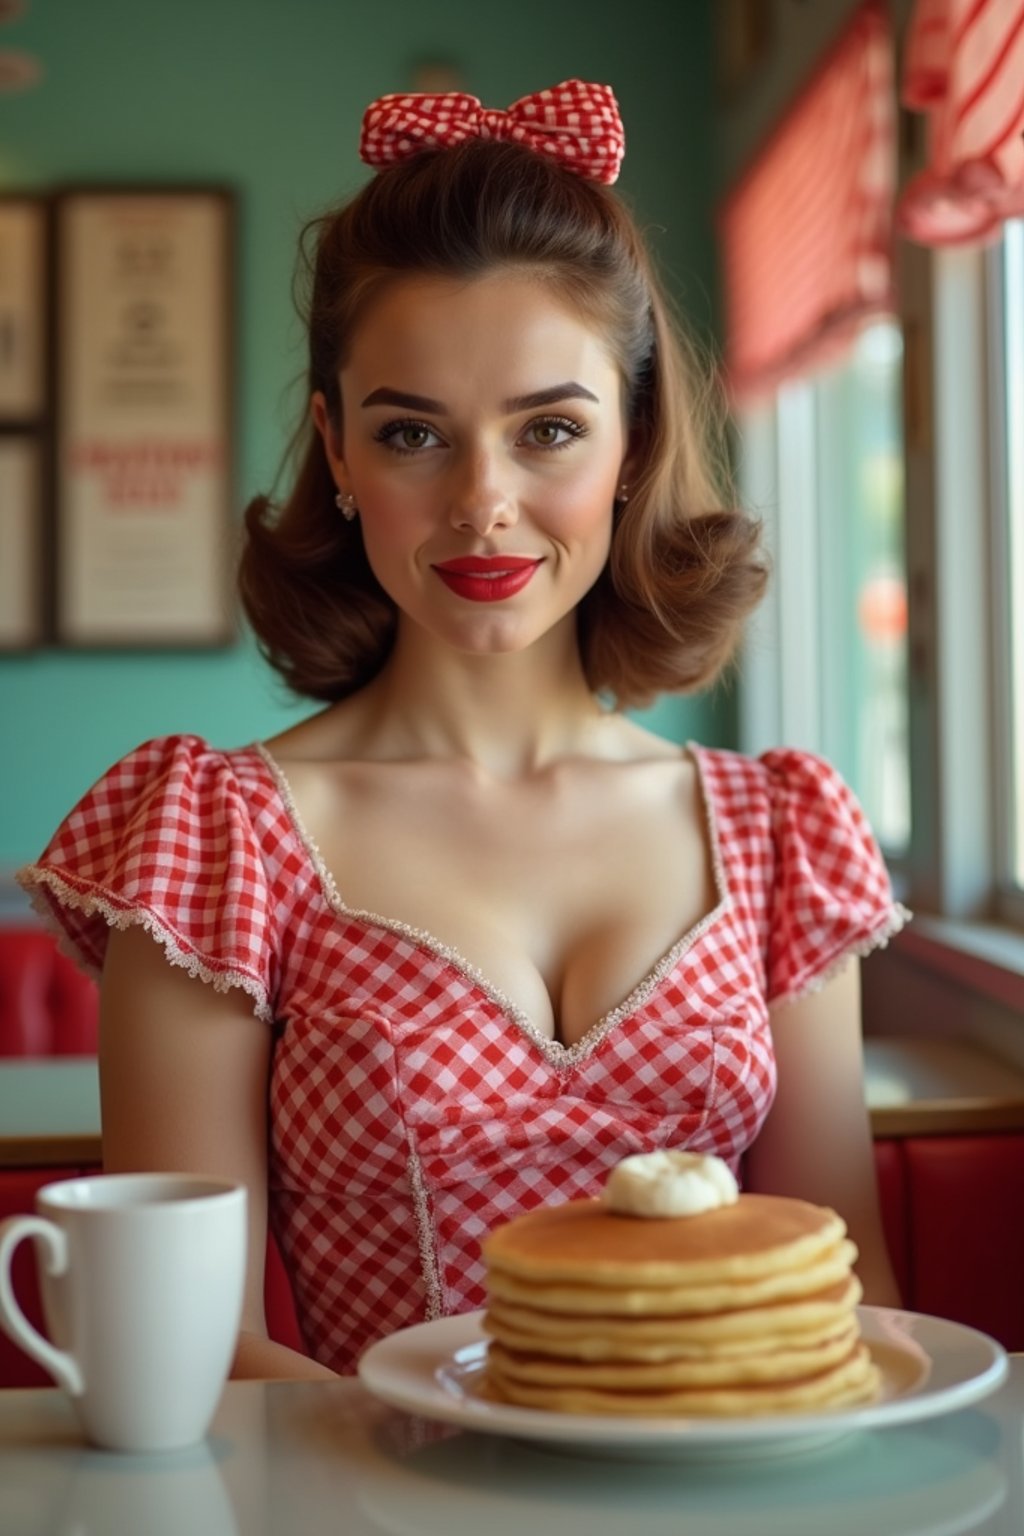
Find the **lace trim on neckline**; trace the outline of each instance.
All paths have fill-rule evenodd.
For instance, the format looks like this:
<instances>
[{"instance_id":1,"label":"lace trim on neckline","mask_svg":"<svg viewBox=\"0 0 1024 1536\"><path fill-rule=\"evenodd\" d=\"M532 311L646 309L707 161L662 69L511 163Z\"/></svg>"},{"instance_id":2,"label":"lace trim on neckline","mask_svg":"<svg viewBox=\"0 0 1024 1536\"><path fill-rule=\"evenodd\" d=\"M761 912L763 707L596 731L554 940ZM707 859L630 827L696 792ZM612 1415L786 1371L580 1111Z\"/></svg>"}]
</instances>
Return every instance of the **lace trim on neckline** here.
<instances>
[{"instance_id":1,"label":"lace trim on neckline","mask_svg":"<svg viewBox=\"0 0 1024 1536\"><path fill-rule=\"evenodd\" d=\"M273 1014L266 991L256 978L232 969L221 970L208 966L198 955L183 948L174 933L145 908L137 906L121 908L96 893L81 893L55 872L40 866L28 866L18 872L18 879L28 895L32 908L42 919L48 931L55 937L59 949L95 980L101 980L101 968L87 958L60 925L40 887L46 888L63 907L82 912L85 917L100 915L110 927L123 931L133 926L143 927L163 948L168 961L222 993L238 987L253 999L255 1016L265 1023L273 1023Z\"/></svg>"},{"instance_id":2,"label":"lace trim on neckline","mask_svg":"<svg viewBox=\"0 0 1024 1536\"><path fill-rule=\"evenodd\" d=\"M691 742L685 748L697 770L710 846L717 904L676 942L621 1002L594 1023L570 1046L546 1035L509 996L496 986L456 949L425 930L365 909L347 906L316 842L307 829L295 801L287 777L266 746L260 741L253 745L272 778L294 828L315 869L325 901L335 913L347 919L382 928L436 956L469 981L528 1037L552 1066L566 1071L590 1055L605 1036L640 1008L687 952L722 915L730 903L713 804L709 796L699 749Z\"/></svg>"}]
</instances>

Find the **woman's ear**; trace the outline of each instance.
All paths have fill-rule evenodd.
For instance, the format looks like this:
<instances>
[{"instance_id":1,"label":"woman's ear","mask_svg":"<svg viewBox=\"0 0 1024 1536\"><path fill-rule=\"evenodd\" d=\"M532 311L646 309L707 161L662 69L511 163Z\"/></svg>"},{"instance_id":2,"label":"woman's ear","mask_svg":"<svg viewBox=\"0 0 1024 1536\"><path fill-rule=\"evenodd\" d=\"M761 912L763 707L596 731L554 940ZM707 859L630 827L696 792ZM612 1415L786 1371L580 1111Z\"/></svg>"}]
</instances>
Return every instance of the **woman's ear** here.
<instances>
[{"instance_id":1,"label":"woman's ear","mask_svg":"<svg viewBox=\"0 0 1024 1536\"><path fill-rule=\"evenodd\" d=\"M634 481L644 458L642 440L643 434L639 428L635 427L630 430L626 447L626 453L621 465L618 480L618 484L630 486Z\"/></svg>"},{"instance_id":2,"label":"woman's ear","mask_svg":"<svg viewBox=\"0 0 1024 1536\"><path fill-rule=\"evenodd\" d=\"M310 407L311 417L316 430L321 438L332 475L339 489L347 493L351 488L348 483L347 473L341 450L340 434L331 418L325 395L322 391L315 391L311 398Z\"/></svg>"}]
</instances>

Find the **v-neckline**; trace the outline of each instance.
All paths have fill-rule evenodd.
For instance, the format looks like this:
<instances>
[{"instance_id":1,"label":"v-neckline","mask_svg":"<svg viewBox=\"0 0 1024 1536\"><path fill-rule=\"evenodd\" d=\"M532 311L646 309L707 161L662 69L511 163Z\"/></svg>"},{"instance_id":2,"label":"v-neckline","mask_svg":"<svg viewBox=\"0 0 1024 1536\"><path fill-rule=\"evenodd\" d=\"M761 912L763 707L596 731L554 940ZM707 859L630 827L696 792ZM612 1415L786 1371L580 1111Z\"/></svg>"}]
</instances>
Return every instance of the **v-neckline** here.
<instances>
[{"instance_id":1,"label":"v-neckline","mask_svg":"<svg viewBox=\"0 0 1024 1536\"><path fill-rule=\"evenodd\" d=\"M638 1010L676 966L681 958L721 917L732 903L720 847L717 817L704 770L703 748L689 740L682 750L689 756L697 772L707 841L710 849L716 900L713 907L677 939L621 1001L591 1024L577 1040L568 1045L545 1034L521 1008L456 948L445 943L430 932L382 914L348 905L299 811L287 776L263 741L253 746L271 777L287 817L316 874L324 900L335 916L389 931L446 963L479 991L536 1046L553 1066L570 1067L591 1053L610 1031Z\"/></svg>"}]
</instances>

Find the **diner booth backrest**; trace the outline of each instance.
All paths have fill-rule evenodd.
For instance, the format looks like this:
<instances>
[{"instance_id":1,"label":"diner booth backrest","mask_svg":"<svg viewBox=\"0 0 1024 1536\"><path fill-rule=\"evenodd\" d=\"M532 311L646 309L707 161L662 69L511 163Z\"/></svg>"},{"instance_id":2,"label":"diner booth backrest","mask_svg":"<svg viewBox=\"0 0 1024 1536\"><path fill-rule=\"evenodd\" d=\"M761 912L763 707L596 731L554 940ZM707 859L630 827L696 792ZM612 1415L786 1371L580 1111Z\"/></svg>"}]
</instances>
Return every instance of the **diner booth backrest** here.
<instances>
[{"instance_id":1,"label":"diner booth backrest","mask_svg":"<svg viewBox=\"0 0 1024 1536\"><path fill-rule=\"evenodd\" d=\"M264 1297L268 1335L274 1340L305 1354L305 1347L297 1320L290 1282L273 1237L268 1240L265 1274ZM0 1219L33 1211L36 1192L42 1185L79 1174L99 1172L96 1167L0 1169ZM20 1305L36 1328L46 1332L39 1289L35 1243L30 1240L19 1244L14 1254L12 1273L13 1286ZM0 1388L53 1386L52 1379L0 1330Z\"/></svg>"},{"instance_id":2,"label":"diner booth backrest","mask_svg":"<svg viewBox=\"0 0 1024 1536\"><path fill-rule=\"evenodd\" d=\"M98 988L57 947L55 941L42 929L23 926L0 926L0 1057L40 1057L96 1054L98 1038Z\"/></svg>"},{"instance_id":3,"label":"diner booth backrest","mask_svg":"<svg viewBox=\"0 0 1024 1536\"><path fill-rule=\"evenodd\" d=\"M0 1057L14 1058L95 1055L98 1044L98 987L57 949L56 941L40 927L0 926ZM287 1273L273 1238L268 1241L265 1286L266 1321L271 1338L300 1350L304 1350ZM40 1168L0 1167L0 1218L33 1210L35 1191L43 1184L99 1169L68 1166ZM51 1385L50 1378L0 1331L0 1387ZM43 1324L33 1244L22 1243L14 1256L14 1285L20 1302L37 1327Z\"/></svg>"}]
</instances>

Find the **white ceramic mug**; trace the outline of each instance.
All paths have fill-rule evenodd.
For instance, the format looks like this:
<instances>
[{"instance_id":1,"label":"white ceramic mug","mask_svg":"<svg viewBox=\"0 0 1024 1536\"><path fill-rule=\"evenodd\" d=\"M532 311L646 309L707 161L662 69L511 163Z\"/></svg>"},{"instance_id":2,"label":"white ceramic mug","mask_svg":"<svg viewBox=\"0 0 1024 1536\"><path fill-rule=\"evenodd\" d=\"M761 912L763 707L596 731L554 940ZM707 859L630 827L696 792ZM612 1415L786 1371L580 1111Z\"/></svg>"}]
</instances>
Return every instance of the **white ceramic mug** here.
<instances>
[{"instance_id":1,"label":"white ceramic mug","mask_svg":"<svg viewBox=\"0 0 1024 1536\"><path fill-rule=\"evenodd\" d=\"M167 1450L193 1444L205 1435L231 1366L240 1322L246 1262L246 1192L243 1186L200 1176L152 1173L73 1178L44 1186L36 1194L37 1215L16 1216L0 1224L0 1324L15 1342L46 1369L72 1397L87 1437L96 1444L121 1451ZM25 1317L12 1291L11 1263L15 1247L28 1236L36 1239L45 1316L52 1341L45 1339Z\"/></svg>"}]
</instances>

